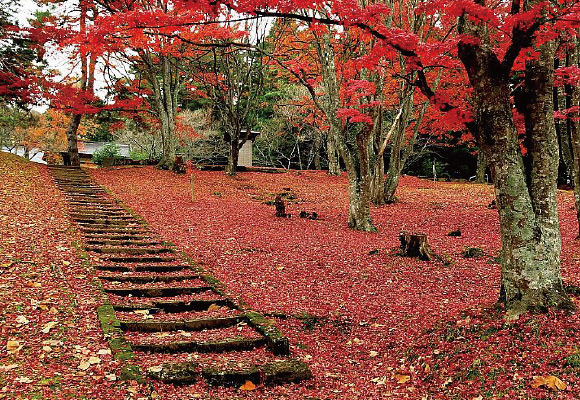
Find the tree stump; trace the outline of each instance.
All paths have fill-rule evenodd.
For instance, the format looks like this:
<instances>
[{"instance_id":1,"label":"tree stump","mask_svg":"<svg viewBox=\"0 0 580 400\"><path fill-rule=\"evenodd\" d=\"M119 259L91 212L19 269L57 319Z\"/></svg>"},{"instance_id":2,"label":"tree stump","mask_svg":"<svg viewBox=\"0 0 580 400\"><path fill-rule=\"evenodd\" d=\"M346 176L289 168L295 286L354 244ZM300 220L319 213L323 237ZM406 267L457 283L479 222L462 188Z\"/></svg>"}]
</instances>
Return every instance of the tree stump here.
<instances>
[{"instance_id":1,"label":"tree stump","mask_svg":"<svg viewBox=\"0 0 580 400\"><path fill-rule=\"evenodd\" d=\"M274 202L276 210L276 217L280 217L284 218L288 216L288 215L285 210L285 205L281 197L279 195L275 197L275 201Z\"/></svg>"},{"instance_id":2,"label":"tree stump","mask_svg":"<svg viewBox=\"0 0 580 400\"><path fill-rule=\"evenodd\" d=\"M401 255L409 257L416 257L424 261L431 261L436 257L427 240L427 235L423 233L413 233L401 232L399 235Z\"/></svg>"}]
</instances>

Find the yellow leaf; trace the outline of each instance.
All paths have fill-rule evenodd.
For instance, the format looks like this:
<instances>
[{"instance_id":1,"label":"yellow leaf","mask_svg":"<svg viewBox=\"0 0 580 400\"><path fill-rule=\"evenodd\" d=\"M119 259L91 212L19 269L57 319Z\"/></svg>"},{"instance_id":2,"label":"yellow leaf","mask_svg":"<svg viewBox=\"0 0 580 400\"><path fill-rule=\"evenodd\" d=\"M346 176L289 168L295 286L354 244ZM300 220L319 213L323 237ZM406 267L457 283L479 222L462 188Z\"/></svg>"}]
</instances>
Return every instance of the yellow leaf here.
<instances>
[{"instance_id":1,"label":"yellow leaf","mask_svg":"<svg viewBox=\"0 0 580 400\"><path fill-rule=\"evenodd\" d=\"M534 388L538 388L542 386L554 390L563 390L568 386L557 377L552 375L547 376L535 376L533 381L531 385L533 389Z\"/></svg>"},{"instance_id":2,"label":"yellow leaf","mask_svg":"<svg viewBox=\"0 0 580 400\"><path fill-rule=\"evenodd\" d=\"M221 307L214 303L209 306L208 311L215 311L220 309Z\"/></svg>"},{"instance_id":3,"label":"yellow leaf","mask_svg":"<svg viewBox=\"0 0 580 400\"><path fill-rule=\"evenodd\" d=\"M247 391L251 391L256 389L256 387L251 381L247 380L244 385L243 385L238 389L240 390Z\"/></svg>"},{"instance_id":4,"label":"yellow leaf","mask_svg":"<svg viewBox=\"0 0 580 400\"><path fill-rule=\"evenodd\" d=\"M78 369L83 370L83 371L88 369L90 366L91 365L89 361L88 360L84 360L79 364Z\"/></svg>"},{"instance_id":5,"label":"yellow leaf","mask_svg":"<svg viewBox=\"0 0 580 400\"><path fill-rule=\"evenodd\" d=\"M0 372L6 372L16 368L20 365L16 364L11 364L9 365L0 365Z\"/></svg>"},{"instance_id":6,"label":"yellow leaf","mask_svg":"<svg viewBox=\"0 0 580 400\"><path fill-rule=\"evenodd\" d=\"M409 381L410 380L410 376L409 375L395 374L395 379L396 379L398 383L405 383Z\"/></svg>"},{"instance_id":7,"label":"yellow leaf","mask_svg":"<svg viewBox=\"0 0 580 400\"><path fill-rule=\"evenodd\" d=\"M58 322L56 321L51 321L44 325L42 330L40 331L43 333L49 333L52 328L58 324Z\"/></svg>"},{"instance_id":8,"label":"yellow leaf","mask_svg":"<svg viewBox=\"0 0 580 400\"><path fill-rule=\"evenodd\" d=\"M8 340L6 346L7 351L10 353L15 353L19 351L22 347L18 341L10 340Z\"/></svg>"},{"instance_id":9,"label":"yellow leaf","mask_svg":"<svg viewBox=\"0 0 580 400\"><path fill-rule=\"evenodd\" d=\"M88 360L88 361L91 365L94 364L99 364L101 363L101 359L100 358L95 356L91 356Z\"/></svg>"}]
</instances>

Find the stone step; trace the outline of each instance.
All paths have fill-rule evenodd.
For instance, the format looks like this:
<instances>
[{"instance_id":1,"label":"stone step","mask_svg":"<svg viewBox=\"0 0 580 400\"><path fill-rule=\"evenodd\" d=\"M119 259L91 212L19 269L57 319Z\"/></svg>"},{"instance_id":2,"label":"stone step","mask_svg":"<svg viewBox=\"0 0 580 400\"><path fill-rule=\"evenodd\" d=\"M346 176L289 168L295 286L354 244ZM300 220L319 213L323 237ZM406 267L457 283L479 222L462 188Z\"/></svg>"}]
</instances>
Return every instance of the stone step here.
<instances>
[{"instance_id":1,"label":"stone step","mask_svg":"<svg viewBox=\"0 0 580 400\"><path fill-rule=\"evenodd\" d=\"M87 234L83 236L90 241L109 241L113 242L126 241L142 241L152 239L152 237L147 235L141 235L119 234L104 234L100 235L96 234Z\"/></svg>"},{"instance_id":2,"label":"stone step","mask_svg":"<svg viewBox=\"0 0 580 400\"><path fill-rule=\"evenodd\" d=\"M73 200L88 200L99 199L103 199L103 196L99 194L82 193L70 192L65 191L65 195Z\"/></svg>"},{"instance_id":3,"label":"stone step","mask_svg":"<svg viewBox=\"0 0 580 400\"><path fill-rule=\"evenodd\" d=\"M86 207L98 207L102 206L109 207L119 207L116 202L103 197L92 199L87 200L81 199L70 199L68 202L70 206L77 207L77 206L81 207L85 206Z\"/></svg>"},{"instance_id":4,"label":"stone step","mask_svg":"<svg viewBox=\"0 0 580 400\"><path fill-rule=\"evenodd\" d=\"M70 203L75 210L84 211L95 211L106 212L110 211L114 212L117 211L121 212L125 212L127 211L116 203L111 201L105 201L100 203L83 203L85 202Z\"/></svg>"},{"instance_id":5,"label":"stone step","mask_svg":"<svg viewBox=\"0 0 580 400\"><path fill-rule=\"evenodd\" d=\"M134 267L134 272L168 272L181 271L191 268L187 265L158 265L152 264L150 265L138 265Z\"/></svg>"},{"instance_id":6,"label":"stone step","mask_svg":"<svg viewBox=\"0 0 580 400\"><path fill-rule=\"evenodd\" d=\"M209 385L220 386L242 386L247 380L257 385L271 386L289 383L295 383L314 378L306 363L293 359L279 360L260 365L256 364L245 368L220 369L212 367L201 368L197 362L166 363L156 367L149 368L148 374L152 379L171 384L179 384L194 383L204 379Z\"/></svg>"},{"instance_id":7,"label":"stone step","mask_svg":"<svg viewBox=\"0 0 580 400\"><path fill-rule=\"evenodd\" d=\"M103 228L108 228L112 227L114 228L125 227L138 226L142 226L138 221L132 220L105 220L101 219L97 220L96 219L92 220L74 220L78 225L82 227Z\"/></svg>"},{"instance_id":8,"label":"stone step","mask_svg":"<svg viewBox=\"0 0 580 400\"><path fill-rule=\"evenodd\" d=\"M212 290L211 286L206 285L202 286L180 287L173 287L169 286L163 287L142 287L120 288L104 288L105 292L119 296L124 297L130 296L135 297L170 297L183 295L200 293Z\"/></svg>"},{"instance_id":9,"label":"stone step","mask_svg":"<svg viewBox=\"0 0 580 400\"><path fill-rule=\"evenodd\" d=\"M90 183L70 182L57 182L57 186L62 190L67 191L79 191L77 190L86 191L96 191L103 192L104 190L99 186L91 185Z\"/></svg>"},{"instance_id":10,"label":"stone step","mask_svg":"<svg viewBox=\"0 0 580 400\"><path fill-rule=\"evenodd\" d=\"M118 272L129 272L133 271L133 268L127 266L119 265L110 265L112 266L104 265L96 265L98 266L94 266L95 270L101 271Z\"/></svg>"},{"instance_id":11,"label":"stone step","mask_svg":"<svg viewBox=\"0 0 580 400\"><path fill-rule=\"evenodd\" d=\"M149 255L151 256L143 255L142 256L136 255L130 256L108 255L105 254L99 257L105 261L108 261L118 263L153 263L174 262L178 260L174 257L168 256L165 257L161 256Z\"/></svg>"},{"instance_id":12,"label":"stone step","mask_svg":"<svg viewBox=\"0 0 580 400\"><path fill-rule=\"evenodd\" d=\"M199 275L195 274L188 274L186 275L172 275L168 276L158 275L98 275L97 277L102 280L109 281L124 282L128 282L141 284L161 282L173 282L194 279L200 279Z\"/></svg>"},{"instance_id":13,"label":"stone step","mask_svg":"<svg viewBox=\"0 0 580 400\"><path fill-rule=\"evenodd\" d=\"M153 265L139 265L130 267L125 265L98 265L94 266L95 270L114 272L169 272L182 271L191 268L186 265Z\"/></svg>"},{"instance_id":14,"label":"stone step","mask_svg":"<svg viewBox=\"0 0 580 400\"><path fill-rule=\"evenodd\" d=\"M133 218L135 217L121 208L104 208L100 207L96 208L78 207L69 207L69 214L72 216L77 216L81 217L85 216L89 218L97 218L110 217L127 216Z\"/></svg>"},{"instance_id":15,"label":"stone step","mask_svg":"<svg viewBox=\"0 0 580 400\"><path fill-rule=\"evenodd\" d=\"M106 240L108 239L102 240L89 239L85 241L87 245L99 246L152 246L159 245L162 243L159 241L151 240L147 241L143 240Z\"/></svg>"},{"instance_id":16,"label":"stone step","mask_svg":"<svg viewBox=\"0 0 580 400\"><path fill-rule=\"evenodd\" d=\"M221 340L209 341L178 341L161 344L143 343L139 343L131 342L131 347L136 351L141 351L151 353L183 353L187 352L206 353L219 353L237 351L245 351L254 349L259 347L263 347L266 343L266 338L242 338L240 337Z\"/></svg>"},{"instance_id":17,"label":"stone step","mask_svg":"<svg viewBox=\"0 0 580 400\"><path fill-rule=\"evenodd\" d=\"M155 301L145 304L116 304L112 305L115 310L129 312L137 310L156 310L163 311L167 313L175 313L191 311L205 311L209 309L209 307L213 305L221 307L227 307L233 309L233 305L226 297L221 299L205 300L199 300L183 301L179 300L171 301L166 300L162 301Z\"/></svg>"},{"instance_id":18,"label":"stone step","mask_svg":"<svg viewBox=\"0 0 580 400\"><path fill-rule=\"evenodd\" d=\"M142 236L151 232L146 229L147 228L141 227L113 228L97 228L89 226L78 226L83 231L85 235L94 234L119 234L123 236Z\"/></svg>"},{"instance_id":19,"label":"stone step","mask_svg":"<svg viewBox=\"0 0 580 400\"><path fill-rule=\"evenodd\" d=\"M199 331L207 329L217 329L229 327L245 321L245 315L239 315L237 316L233 316L213 318L204 318L188 320L160 321L152 321L150 320L140 321L120 320L121 329L129 331L150 332L154 332L175 331L179 330L188 331Z\"/></svg>"},{"instance_id":20,"label":"stone step","mask_svg":"<svg viewBox=\"0 0 580 400\"><path fill-rule=\"evenodd\" d=\"M167 248L143 248L121 247L107 247L87 246L84 250L88 251L101 254L127 254L134 255L157 254L165 254L175 252L171 249Z\"/></svg>"},{"instance_id":21,"label":"stone step","mask_svg":"<svg viewBox=\"0 0 580 400\"><path fill-rule=\"evenodd\" d=\"M106 193L102 188L98 187L90 188L92 187L81 187L77 185L66 186L58 185L59 186L61 190L68 194L102 194Z\"/></svg>"},{"instance_id":22,"label":"stone step","mask_svg":"<svg viewBox=\"0 0 580 400\"><path fill-rule=\"evenodd\" d=\"M131 220L135 220L135 217L127 213L115 212L110 212L106 211L102 212L85 212L71 211L70 214L75 221L83 222L88 221L98 221L107 220L114 221Z\"/></svg>"}]
</instances>

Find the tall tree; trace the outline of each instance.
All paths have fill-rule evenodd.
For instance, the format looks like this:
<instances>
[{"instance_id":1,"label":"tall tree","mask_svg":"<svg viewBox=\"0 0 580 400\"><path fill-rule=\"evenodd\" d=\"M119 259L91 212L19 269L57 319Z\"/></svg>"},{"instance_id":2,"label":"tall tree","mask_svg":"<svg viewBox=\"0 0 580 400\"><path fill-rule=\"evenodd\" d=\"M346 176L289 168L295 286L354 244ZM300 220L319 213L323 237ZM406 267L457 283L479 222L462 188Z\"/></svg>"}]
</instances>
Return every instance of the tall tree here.
<instances>
[{"instance_id":1,"label":"tall tree","mask_svg":"<svg viewBox=\"0 0 580 400\"><path fill-rule=\"evenodd\" d=\"M41 50L35 37L29 30L19 26L16 19L18 0L0 0L0 103L11 104L16 106L25 107L38 101L39 90L36 79L41 66Z\"/></svg>"},{"instance_id":2,"label":"tall tree","mask_svg":"<svg viewBox=\"0 0 580 400\"><path fill-rule=\"evenodd\" d=\"M416 36L410 32L387 28L371 20L368 13L375 11L374 5L361 8L336 1L331 4L339 19L321 17L317 14L306 16L302 13L291 13L297 9L284 4L278 11L273 3L266 10L247 3L238 3L237 10L268 16L290 17L301 20L317 20L321 23L360 26L406 57L411 71L418 76L413 81L429 99L447 113L448 117L466 121L477 140L478 146L486 156L495 185L502 241L502 277L500 301L506 305L508 314L516 316L530 309L574 308L563 288L560 267L560 236L556 203L556 172L558 151L553 119L552 87L553 73L553 41L562 24L574 26L578 9L577 1L561 1L554 3L516 0L491 4L483 0L455 2L444 0L425 2L416 11L444 17L451 21L459 20L456 40L448 46L440 46L438 54L457 55L470 82L472 111L471 115L434 92L425 74L425 65L435 59L431 46L421 46ZM525 147L529 156L524 160L513 115L511 79L514 75L516 60L525 71L525 84L535 92L525 109L527 122Z\"/></svg>"}]
</instances>

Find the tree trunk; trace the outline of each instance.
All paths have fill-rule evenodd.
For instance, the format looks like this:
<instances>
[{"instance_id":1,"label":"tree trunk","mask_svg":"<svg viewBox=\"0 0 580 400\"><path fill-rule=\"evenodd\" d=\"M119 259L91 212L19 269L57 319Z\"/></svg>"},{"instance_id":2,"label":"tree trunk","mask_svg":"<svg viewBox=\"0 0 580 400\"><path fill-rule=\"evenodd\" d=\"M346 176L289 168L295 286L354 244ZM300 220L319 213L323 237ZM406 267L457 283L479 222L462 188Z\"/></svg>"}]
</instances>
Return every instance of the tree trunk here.
<instances>
[{"instance_id":1,"label":"tree trunk","mask_svg":"<svg viewBox=\"0 0 580 400\"><path fill-rule=\"evenodd\" d=\"M566 177L571 180L573 165L573 157L568 132L567 121L557 120L555 122L555 128L559 146L560 156L560 162L566 174ZM570 100L566 99L569 92L569 85L565 85L564 91L564 95L560 95L560 88L556 87L553 87L553 101L554 111L565 109L570 107L565 104ZM559 61L558 57L554 57L554 67L556 70L559 66ZM566 66L568 66L569 58L567 54L566 59Z\"/></svg>"},{"instance_id":2,"label":"tree trunk","mask_svg":"<svg viewBox=\"0 0 580 400\"><path fill-rule=\"evenodd\" d=\"M162 155L160 160L156 166L156 168L161 169L172 170L174 166L176 153L175 127L174 122L163 110L160 114L161 124L162 148Z\"/></svg>"},{"instance_id":3,"label":"tree trunk","mask_svg":"<svg viewBox=\"0 0 580 400\"><path fill-rule=\"evenodd\" d=\"M486 183L486 176L487 164L485 156L482 150L478 150L477 155L476 179L477 184L478 183Z\"/></svg>"},{"instance_id":4,"label":"tree trunk","mask_svg":"<svg viewBox=\"0 0 580 400\"><path fill-rule=\"evenodd\" d=\"M347 173L349 176L348 182L349 198L348 223L349 228L364 231L375 232L376 229L370 216L369 200L369 177L359 177L351 176L358 174L353 168L347 168Z\"/></svg>"},{"instance_id":5,"label":"tree trunk","mask_svg":"<svg viewBox=\"0 0 580 400\"><path fill-rule=\"evenodd\" d=\"M384 200L385 204L389 204L393 203L397 201L396 194L396 190L398 186L401 174L401 168L395 168L393 167L388 170L384 191Z\"/></svg>"},{"instance_id":6,"label":"tree trunk","mask_svg":"<svg viewBox=\"0 0 580 400\"><path fill-rule=\"evenodd\" d=\"M579 113L577 112L568 116L568 125L573 160L571 178L574 192L576 215L578 226L578 234L577 239L580 239L580 122L578 121ZM580 88L576 85L570 85L569 90L570 106L576 106L580 105ZM578 47L578 41L576 47L570 55L570 65L579 65L580 59L578 52L580 51Z\"/></svg>"},{"instance_id":7,"label":"tree trunk","mask_svg":"<svg viewBox=\"0 0 580 400\"><path fill-rule=\"evenodd\" d=\"M151 78L157 83L156 88L156 103L158 106L158 113L161 120L162 130L161 129L162 137L163 151L161 159L156 168L172 170L175 164L175 160L177 143L177 137L175 123L175 114L177 107L177 98L179 91L179 74L172 65L169 56L161 56L161 71L160 82L157 81L158 77L150 73Z\"/></svg>"},{"instance_id":8,"label":"tree trunk","mask_svg":"<svg viewBox=\"0 0 580 400\"><path fill-rule=\"evenodd\" d=\"M313 152L314 168L316 170L320 170L322 169L320 156L321 142L321 135L319 131L317 130L314 134Z\"/></svg>"},{"instance_id":9,"label":"tree trunk","mask_svg":"<svg viewBox=\"0 0 580 400\"><path fill-rule=\"evenodd\" d=\"M370 194L371 202L375 205L383 205L387 203L384 201L385 185L384 162L382 155L378 155L379 159L376 160L373 166L372 179L371 177Z\"/></svg>"},{"instance_id":10,"label":"tree trunk","mask_svg":"<svg viewBox=\"0 0 580 400\"><path fill-rule=\"evenodd\" d=\"M66 131L67 143L67 150L69 157L68 163L72 166L80 166L80 161L78 152L77 137L77 132L82 118L82 114L74 114L68 126Z\"/></svg>"},{"instance_id":11,"label":"tree trunk","mask_svg":"<svg viewBox=\"0 0 580 400\"><path fill-rule=\"evenodd\" d=\"M387 204L393 203L397 200L395 194L399 181L401 172L404 165L401 153L404 146L405 124L402 120L401 122L396 122L398 126L395 130L392 139L391 151L389 159L386 177L386 182L384 188L384 202Z\"/></svg>"},{"instance_id":12,"label":"tree trunk","mask_svg":"<svg viewBox=\"0 0 580 400\"><path fill-rule=\"evenodd\" d=\"M351 149L346 139L348 126L343 126L342 122L338 117L338 111L340 107L340 94L336 68L334 60L335 53L330 41L330 34L325 34L316 44L321 65L322 85L325 93L320 106L328 119L330 127L327 139L329 163L329 173L340 173L338 158L334 163L333 159L337 152L344 163L348 178L349 207L348 216L348 226L354 229L368 231L376 231L371 219L369 206L370 198L370 187L371 181L369 167L369 137L368 132L358 133L355 148Z\"/></svg>"},{"instance_id":13,"label":"tree trunk","mask_svg":"<svg viewBox=\"0 0 580 400\"><path fill-rule=\"evenodd\" d=\"M226 174L234 177L237 173L237 168L238 164L239 154L240 147L239 147L237 135L233 135L236 137L232 137L230 144L230 150L228 156L228 163L226 167Z\"/></svg>"},{"instance_id":14,"label":"tree trunk","mask_svg":"<svg viewBox=\"0 0 580 400\"><path fill-rule=\"evenodd\" d=\"M475 44L459 42L459 55L465 67L474 90L474 130L478 143L488 161L494 179L502 242L502 271L500 301L505 304L509 316L516 316L528 310L545 309L550 307L569 308L571 303L563 288L560 270L560 238L556 199L556 180L558 156L557 141L553 121L552 87L553 71L553 58L543 52L541 61L529 64L529 70L526 74L526 85L536 96L529 99L528 116L532 135L529 136L531 161L529 174L525 169L512 114L510 79L510 70L506 70L489 48Z\"/></svg>"},{"instance_id":15,"label":"tree trunk","mask_svg":"<svg viewBox=\"0 0 580 400\"><path fill-rule=\"evenodd\" d=\"M328 164L328 173L331 175L336 176L340 175L340 164L333 136L329 133L327 136L327 142Z\"/></svg>"}]
</instances>

